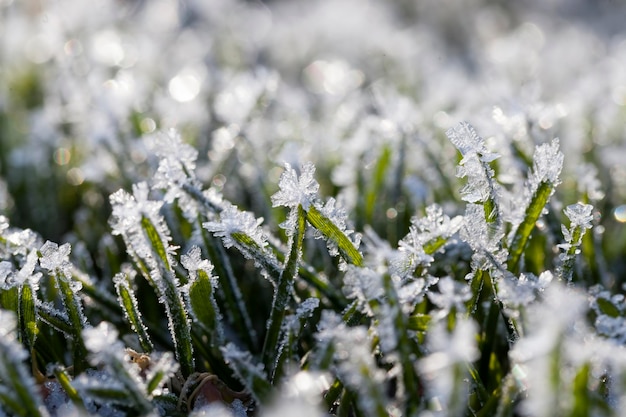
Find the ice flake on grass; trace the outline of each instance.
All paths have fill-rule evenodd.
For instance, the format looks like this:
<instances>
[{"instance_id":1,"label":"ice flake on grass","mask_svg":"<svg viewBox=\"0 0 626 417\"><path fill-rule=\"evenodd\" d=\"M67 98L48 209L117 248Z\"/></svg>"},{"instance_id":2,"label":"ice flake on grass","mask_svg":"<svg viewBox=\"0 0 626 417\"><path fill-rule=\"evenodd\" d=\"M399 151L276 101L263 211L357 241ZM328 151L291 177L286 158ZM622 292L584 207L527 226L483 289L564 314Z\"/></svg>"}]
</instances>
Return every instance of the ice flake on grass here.
<instances>
[{"instance_id":1,"label":"ice flake on grass","mask_svg":"<svg viewBox=\"0 0 626 417\"><path fill-rule=\"evenodd\" d=\"M201 249L197 246L193 246L188 253L181 256L181 264L190 272L196 272L199 270L203 270L210 276L213 270L213 266L208 260L201 258Z\"/></svg>"},{"instance_id":2,"label":"ice flake on grass","mask_svg":"<svg viewBox=\"0 0 626 417\"><path fill-rule=\"evenodd\" d=\"M271 199L273 207L283 206L288 207L296 207L301 204L304 210L308 210L310 205L317 203L319 186L314 176L315 172L315 166L310 162L302 165L300 177L289 163L285 163L285 169L281 175L279 182L279 191L272 195Z\"/></svg>"},{"instance_id":3,"label":"ice flake on grass","mask_svg":"<svg viewBox=\"0 0 626 417\"><path fill-rule=\"evenodd\" d=\"M533 156L533 172L529 179L533 194L542 182L548 182L554 187L560 183L559 177L562 169L564 156L559 149L559 138L554 138L552 142L543 144L536 147Z\"/></svg>"},{"instance_id":4,"label":"ice flake on grass","mask_svg":"<svg viewBox=\"0 0 626 417\"><path fill-rule=\"evenodd\" d=\"M157 134L150 136L147 140L148 147L160 158L158 169L154 176L153 188L158 189L165 190L164 201L171 204L174 200L179 199L179 205L188 216L190 218L194 218L197 212L196 208L197 204L189 194L183 187L189 185L195 181L195 170L198 153L196 149L182 141L180 134L175 129L171 129L166 132L160 132Z\"/></svg>"},{"instance_id":5,"label":"ice flake on grass","mask_svg":"<svg viewBox=\"0 0 626 417\"><path fill-rule=\"evenodd\" d=\"M72 265L69 260L69 255L71 251L71 247L69 243L66 243L60 246L53 242L46 241L39 251L41 255L39 260L41 267L54 274L60 273L68 277L71 276L71 271Z\"/></svg>"},{"instance_id":6,"label":"ice flake on grass","mask_svg":"<svg viewBox=\"0 0 626 417\"><path fill-rule=\"evenodd\" d=\"M474 268L486 270L499 266L505 262L508 254L506 250L501 247L501 242L504 236L504 232L496 224L487 222L484 215L484 209L482 205L474 204L468 204L464 216L463 224L460 230L460 235L461 239L470 245L474 252L472 259Z\"/></svg>"},{"instance_id":7,"label":"ice flake on grass","mask_svg":"<svg viewBox=\"0 0 626 417\"><path fill-rule=\"evenodd\" d=\"M494 179L494 171L488 164L500 156L491 152L486 148L484 139L480 137L469 123L465 122L461 122L456 127L449 129L446 133L448 137L453 144L461 153L463 157L459 164L457 175L459 178L468 177L468 183L461 191L463 200L471 203L484 202L496 195L497 191L497 184Z\"/></svg>"},{"instance_id":8,"label":"ice flake on grass","mask_svg":"<svg viewBox=\"0 0 626 417\"><path fill-rule=\"evenodd\" d=\"M368 315L373 315L370 305L371 302L377 301L383 297L384 293L383 281L380 273L369 268L364 268L348 266L344 279L343 292L348 299L355 299Z\"/></svg>"},{"instance_id":9,"label":"ice flake on grass","mask_svg":"<svg viewBox=\"0 0 626 417\"><path fill-rule=\"evenodd\" d=\"M224 246L228 248L234 246L241 247L241 242L235 235L246 235L259 249L267 247L267 239L263 231L259 226L263 222L263 218L256 218L253 213L245 211L240 211L235 205L227 205L220 213L220 218L216 221L212 221L203 223L203 227L217 236L222 238Z\"/></svg>"},{"instance_id":10,"label":"ice flake on grass","mask_svg":"<svg viewBox=\"0 0 626 417\"><path fill-rule=\"evenodd\" d=\"M171 238L169 230L163 217L160 213L163 201L154 201L149 199L149 187L144 181L133 185L133 191L132 195L123 190L119 190L110 196L110 200L112 208L112 213L109 223L112 228L112 235L122 235L129 250L133 251L138 258L147 263L151 271L157 268L157 261L153 252L152 245L144 229L144 223L149 223L157 233L157 239L161 241L160 245L165 249L165 254L157 254L165 257L169 266L173 265L173 257L176 247L170 245Z\"/></svg>"},{"instance_id":11,"label":"ice flake on grass","mask_svg":"<svg viewBox=\"0 0 626 417\"><path fill-rule=\"evenodd\" d=\"M538 276L531 273L522 273L519 278L511 277L505 277L499 281L498 292L498 297L507 309L511 308L515 309L526 306L535 301L538 297L554 279L552 272L548 271L544 271Z\"/></svg>"},{"instance_id":12,"label":"ice flake on grass","mask_svg":"<svg viewBox=\"0 0 626 417\"><path fill-rule=\"evenodd\" d=\"M580 227L584 229L588 229L592 228L593 212L593 206L589 204L575 203L577 204L568 205L564 211L565 215L569 218L570 222L570 227ZM566 235L566 240L571 241L571 235Z\"/></svg>"},{"instance_id":13,"label":"ice flake on grass","mask_svg":"<svg viewBox=\"0 0 626 417\"><path fill-rule=\"evenodd\" d=\"M119 340L117 330L110 324L106 322L102 322L96 327L90 327L83 330L84 343L88 350L94 354L96 358L102 358L109 355L121 358L124 354L124 350L123 346Z\"/></svg>"},{"instance_id":14,"label":"ice flake on grass","mask_svg":"<svg viewBox=\"0 0 626 417\"><path fill-rule=\"evenodd\" d=\"M270 385L266 378L264 366L254 360L250 352L240 350L237 346L232 343L228 343L227 345L220 348L225 361L237 377L251 393L258 402L269 394Z\"/></svg>"}]
</instances>

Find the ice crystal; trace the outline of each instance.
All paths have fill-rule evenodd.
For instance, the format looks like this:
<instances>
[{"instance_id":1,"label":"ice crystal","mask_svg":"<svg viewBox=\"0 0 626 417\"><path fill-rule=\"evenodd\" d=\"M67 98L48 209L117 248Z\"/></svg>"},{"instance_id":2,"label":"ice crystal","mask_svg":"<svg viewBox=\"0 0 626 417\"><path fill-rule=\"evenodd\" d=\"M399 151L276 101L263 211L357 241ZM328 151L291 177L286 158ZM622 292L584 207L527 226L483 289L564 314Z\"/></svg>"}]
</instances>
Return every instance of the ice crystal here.
<instances>
[{"instance_id":1,"label":"ice crystal","mask_svg":"<svg viewBox=\"0 0 626 417\"><path fill-rule=\"evenodd\" d=\"M97 327L90 327L83 330L83 336L86 348L98 357L102 357L102 354L111 355L121 357L123 356L123 345L119 342L118 331L109 323L105 322L101 322Z\"/></svg>"},{"instance_id":2,"label":"ice crystal","mask_svg":"<svg viewBox=\"0 0 626 417\"><path fill-rule=\"evenodd\" d=\"M559 151L559 139L555 138L549 143L545 143L536 147L533 156L533 172L529 179L530 180L531 188L533 192L538 188L540 183L547 182L554 186L558 185L560 182L559 174L560 175L563 164L564 155Z\"/></svg>"},{"instance_id":3,"label":"ice crystal","mask_svg":"<svg viewBox=\"0 0 626 417\"><path fill-rule=\"evenodd\" d=\"M197 246L194 245L189 251L188 253L181 256L181 264L190 272L194 272L200 270L206 271L206 273L210 275L213 269L213 265L206 259L202 259L201 254L201 249Z\"/></svg>"},{"instance_id":4,"label":"ice crystal","mask_svg":"<svg viewBox=\"0 0 626 417\"><path fill-rule=\"evenodd\" d=\"M149 199L149 187L144 181L133 185L133 191L132 195L123 190L119 190L110 196L110 200L112 207L112 214L109 222L112 228L112 235L121 235L124 239L129 250L147 264L152 271L157 269L157 262L154 256L152 246L142 226L142 219L147 219L153 225L166 252L165 256L170 266L174 264L173 255L176 248L169 244L171 239L169 230L160 211L164 201Z\"/></svg>"},{"instance_id":5,"label":"ice crystal","mask_svg":"<svg viewBox=\"0 0 626 417\"><path fill-rule=\"evenodd\" d=\"M593 213L593 206L589 204L575 203L577 204L568 205L564 211L565 215L570 219L570 228L576 227L580 227L584 229L589 229L592 227ZM566 236L566 240L570 241L572 236L569 236L569 240Z\"/></svg>"},{"instance_id":6,"label":"ice crystal","mask_svg":"<svg viewBox=\"0 0 626 417\"><path fill-rule=\"evenodd\" d=\"M499 282L498 293L498 297L506 307L522 307L530 304L538 298L538 297L552 281L554 279L553 274L549 271L544 271L538 277L531 273L523 273L517 278L505 277Z\"/></svg>"},{"instance_id":7,"label":"ice crystal","mask_svg":"<svg viewBox=\"0 0 626 417\"><path fill-rule=\"evenodd\" d=\"M371 308L369 307L370 303L380 299L384 294L383 281L380 273L369 268L362 268L349 266L344 277L344 282L343 291L348 299L356 299L368 314L372 314Z\"/></svg>"},{"instance_id":8,"label":"ice crystal","mask_svg":"<svg viewBox=\"0 0 626 417\"><path fill-rule=\"evenodd\" d=\"M233 246L241 246L241 242L232 235L239 234L247 236L256 244L258 248L264 248L267 244L267 239L263 231L259 226L263 222L263 218L256 218L253 213L245 211L240 211L235 205L226 205L224 209L220 212L219 220L207 222L203 223L203 227L217 236L222 238L225 247L229 248Z\"/></svg>"},{"instance_id":9,"label":"ice crystal","mask_svg":"<svg viewBox=\"0 0 626 417\"><path fill-rule=\"evenodd\" d=\"M66 243L60 246L53 242L48 241L39 249L41 256L39 260L41 267L53 273L61 273L69 278L72 266L69 260L69 255L71 251L71 247L69 243Z\"/></svg>"},{"instance_id":10,"label":"ice crystal","mask_svg":"<svg viewBox=\"0 0 626 417\"><path fill-rule=\"evenodd\" d=\"M501 247L501 242L504 236L504 232L496 224L487 222L485 218L483 205L474 204L468 204L464 216L464 221L460 231L460 236L463 241L467 242L474 252L472 259L474 268L487 270L496 267L505 262L507 255L507 251Z\"/></svg>"},{"instance_id":11,"label":"ice crystal","mask_svg":"<svg viewBox=\"0 0 626 417\"><path fill-rule=\"evenodd\" d=\"M272 195L271 200L274 207L282 206L291 207L296 207L300 205L307 211L309 206L317 203L319 185L315 179L315 166L311 163L302 164L300 177L289 163L285 163L284 169L279 181L279 191Z\"/></svg>"},{"instance_id":12,"label":"ice crystal","mask_svg":"<svg viewBox=\"0 0 626 417\"><path fill-rule=\"evenodd\" d=\"M189 193L182 187L192 184L195 179L195 164L198 153L193 147L183 142L178 132L172 129L165 132L161 132L148 138L148 145L160 159L158 169L154 176L153 188L165 190L164 201L171 204L176 198L180 200L179 206L187 213L189 218L193 219L197 212L196 208L197 204Z\"/></svg>"},{"instance_id":13,"label":"ice crystal","mask_svg":"<svg viewBox=\"0 0 626 417\"><path fill-rule=\"evenodd\" d=\"M490 197L494 197L497 193L497 184L494 180L494 171L488 164L500 156L487 150L484 139L480 137L469 123L463 122L455 127L450 129L446 132L450 140L459 150L463 157L459 164L457 176L462 178L467 176L468 180L467 184L461 191L463 200L471 203L486 202Z\"/></svg>"}]
</instances>

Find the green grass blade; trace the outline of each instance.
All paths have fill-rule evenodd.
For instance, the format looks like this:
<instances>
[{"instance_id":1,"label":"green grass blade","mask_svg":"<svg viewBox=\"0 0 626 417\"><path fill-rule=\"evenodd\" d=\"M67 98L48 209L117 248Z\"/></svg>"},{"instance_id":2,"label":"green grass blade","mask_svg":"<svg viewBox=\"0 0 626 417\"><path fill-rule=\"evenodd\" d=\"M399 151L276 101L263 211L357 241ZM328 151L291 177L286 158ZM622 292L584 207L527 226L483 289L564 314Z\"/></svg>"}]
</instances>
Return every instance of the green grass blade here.
<instances>
[{"instance_id":1,"label":"green grass blade","mask_svg":"<svg viewBox=\"0 0 626 417\"><path fill-rule=\"evenodd\" d=\"M162 238L157 229L148 217L142 215L141 221L141 225L147 237L150 242L153 252L157 255L158 259L163 263L165 269L170 270L171 268L166 248L163 242Z\"/></svg>"},{"instance_id":2,"label":"green grass blade","mask_svg":"<svg viewBox=\"0 0 626 417\"><path fill-rule=\"evenodd\" d=\"M276 348L285 314L285 310L291 297L294 283L298 270L299 260L301 256L306 224L306 214L301 205L298 205L292 215L295 219L291 233L291 245L288 258L285 267L280 276L273 300L272 309L270 315L268 329L264 342L263 349L263 362L270 377L270 381L274 381L274 372L276 365L277 354Z\"/></svg>"},{"instance_id":3,"label":"green grass blade","mask_svg":"<svg viewBox=\"0 0 626 417\"><path fill-rule=\"evenodd\" d=\"M328 239L336 243L338 246L340 252L346 261L356 266L363 266L363 259L361 254L345 234L329 219L320 212L316 207L311 205L306 213L306 218L308 222Z\"/></svg>"},{"instance_id":4,"label":"green grass blade","mask_svg":"<svg viewBox=\"0 0 626 417\"><path fill-rule=\"evenodd\" d=\"M222 317L217 306L214 295L214 290L211 278L206 271L201 269L197 271L197 278L190 283L189 290L189 301L191 314L203 327L210 337L209 344L213 346L217 346L221 344L223 339L221 321Z\"/></svg>"},{"instance_id":5,"label":"green grass blade","mask_svg":"<svg viewBox=\"0 0 626 417\"><path fill-rule=\"evenodd\" d=\"M509 251L509 256L507 262L508 270L514 273L518 271L519 262L535 225L554 190L553 184L545 181L540 183L539 187L532 197L529 205L525 213L524 218L518 227L512 239Z\"/></svg>"},{"instance_id":6,"label":"green grass blade","mask_svg":"<svg viewBox=\"0 0 626 417\"><path fill-rule=\"evenodd\" d=\"M381 190L384 186L386 170L388 170L391 160L391 150L389 146L384 146L381 154L376 163L373 174L371 183L367 191L365 199L365 220L366 224L372 224L374 219L374 215L376 204L377 196L381 194Z\"/></svg>"},{"instance_id":7,"label":"green grass blade","mask_svg":"<svg viewBox=\"0 0 626 417\"><path fill-rule=\"evenodd\" d=\"M18 317L19 323L19 331L21 335L22 342L27 346L30 352L34 348L36 337L39 331L38 327L35 296L32 286L29 282L25 282L20 290L19 305L19 313Z\"/></svg>"},{"instance_id":8,"label":"green grass blade","mask_svg":"<svg viewBox=\"0 0 626 417\"><path fill-rule=\"evenodd\" d=\"M138 305L137 298L133 289L130 276L126 273L121 272L117 274L113 279L114 284L118 297L119 304L122 308L127 319L132 329L138 337L140 345L144 353L149 353L153 351L154 347L142 318Z\"/></svg>"},{"instance_id":9,"label":"green grass blade","mask_svg":"<svg viewBox=\"0 0 626 417\"><path fill-rule=\"evenodd\" d=\"M165 305L168 318L169 326L175 347L176 357L180 364L182 374L187 377L194 372L194 362L191 331L189 321L179 289L175 286L173 276L168 279L163 279L164 287L163 301ZM172 273L166 270L166 274L172 274Z\"/></svg>"},{"instance_id":10,"label":"green grass blade","mask_svg":"<svg viewBox=\"0 0 626 417\"><path fill-rule=\"evenodd\" d=\"M218 244L218 240L208 234L202 226L202 221L198 217L199 230L202 236L204 244L217 276L225 299L226 309L230 314L230 318L238 332L246 343L249 349L253 349L256 344L256 332L254 329L240 289L233 271L232 266L223 246Z\"/></svg>"},{"instance_id":11,"label":"green grass blade","mask_svg":"<svg viewBox=\"0 0 626 417\"><path fill-rule=\"evenodd\" d=\"M78 374L85 370L87 366L86 361L87 355L87 351L84 344L82 336L82 332L88 322L83 312L82 303L78 295L72 288L69 278L62 272L54 273L56 283L71 326L71 331L73 351L73 364L76 374Z\"/></svg>"}]
</instances>

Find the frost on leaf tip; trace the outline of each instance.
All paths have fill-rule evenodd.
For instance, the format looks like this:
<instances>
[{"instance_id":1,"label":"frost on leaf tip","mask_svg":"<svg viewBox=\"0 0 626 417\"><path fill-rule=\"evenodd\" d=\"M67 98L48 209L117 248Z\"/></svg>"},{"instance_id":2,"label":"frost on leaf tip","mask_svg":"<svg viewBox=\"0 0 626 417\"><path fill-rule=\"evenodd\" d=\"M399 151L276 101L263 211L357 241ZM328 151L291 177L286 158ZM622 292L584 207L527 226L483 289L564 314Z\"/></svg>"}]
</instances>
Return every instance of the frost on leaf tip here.
<instances>
[{"instance_id":1,"label":"frost on leaf tip","mask_svg":"<svg viewBox=\"0 0 626 417\"><path fill-rule=\"evenodd\" d=\"M223 238L224 246L228 248L237 244L237 240L232 235L240 233L245 235L252 239L260 248L265 247L267 243L266 237L259 226L263 222L263 218L256 218L251 212L241 211L235 205L227 205L220 213L220 217L218 221L212 221L203 223L203 227L217 236Z\"/></svg>"},{"instance_id":2,"label":"frost on leaf tip","mask_svg":"<svg viewBox=\"0 0 626 417\"><path fill-rule=\"evenodd\" d=\"M201 255L201 251L199 247L194 245L189 251L188 253L181 256L181 262L184 267L190 272L194 272L200 270L206 271L209 276L213 269L213 265L206 259L202 259Z\"/></svg>"},{"instance_id":3,"label":"frost on leaf tip","mask_svg":"<svg viewBox=\"0 0 626 417\"><path fill-rule=\"evenodd\" d=\"M41 254L40 261L41 267L53 273L60 272L66 275L68 275L71 268L71 264L69 261L69 256L71 249L70 243L66 243L60 246L53 242L46 241L42 247L39 250Z\"/></svg>"},{"instance_id":4,"label":"frost on leaf tip","mask_svg":"<svg viewBox=\"0 0 626 417\"><path fill-rule=\"evenodd\" d=\"M570 222L570 227L581 227L584 229L589 229L592 227L593 213L593 206L589 204L578 203L567 206L564 211L565 215L569 218Z\"/></svg>"},{"instance_id":5,"label":"frost on leaf tip","mask_svg":"<svg viewBox=\"0 0 626 417\"><path fill-rule=\"evenodd\" d=\"M559 149L559 138L554 138L552 142L543 144L536 147L533 156L533 173L531 177L531 185L534 187L538 187L541 182L549 182L555 186L560 183L559 176L561 172L563 163L564 156Z\"/></svg>"},{"instance_id":6,"label":"frost on leaf tip","mask_svg":"<svg viewBox=\"0 0 626 417\"><path fill-rule=\"evenodd\" d=\"M319 186L314 177L315 171L315 166L310 162L302 165L300 177L289 163L285 163L285 169L280 178L279 183L279 191L272 195L271 200L274 207L282 206L291 207L296 207L300 204L307 211L309 206L315 203Z\"/></svg>"},{"instance_id":7,"label":"frost on leaf tip","mask_svg":"<svg viewBox=\"0 0 626 417\"><path fill-rule=\"evenodd\" d=\"M496 159L498 155L491 152L486 148L484 139L478 135L472 125L467 122L461 122L454 127L447 130L446 134L455 147L460 151L464 158L474 155L478 155L483 162L490 162Z\"/></svg>"}]
</instances>

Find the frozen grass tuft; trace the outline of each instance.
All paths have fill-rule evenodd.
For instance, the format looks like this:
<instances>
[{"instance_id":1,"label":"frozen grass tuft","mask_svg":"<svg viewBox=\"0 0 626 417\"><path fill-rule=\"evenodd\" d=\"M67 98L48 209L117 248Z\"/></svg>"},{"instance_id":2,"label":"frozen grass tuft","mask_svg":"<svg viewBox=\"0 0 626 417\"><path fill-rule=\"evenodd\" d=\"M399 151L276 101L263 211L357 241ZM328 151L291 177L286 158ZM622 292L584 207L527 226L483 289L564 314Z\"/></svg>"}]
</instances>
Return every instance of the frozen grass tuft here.
<instances>
[{"instance_id":1,"label":"frozen grass tuft","mask_svg":"<svg viewBox=\"0 0 626 417\"><path fill-rule=\"evenodd\" d=\"M618 2L525 1L523 5L477 0L459 6L450 1L372 2L325 0L316 2L172 1L131 2L62 0L43 2L0 0L0 54L0 416L340 416L621 416L626 406L626 263L626 175L623 164L626 148L625 6Z\"/></svg>"}]
</instances>

